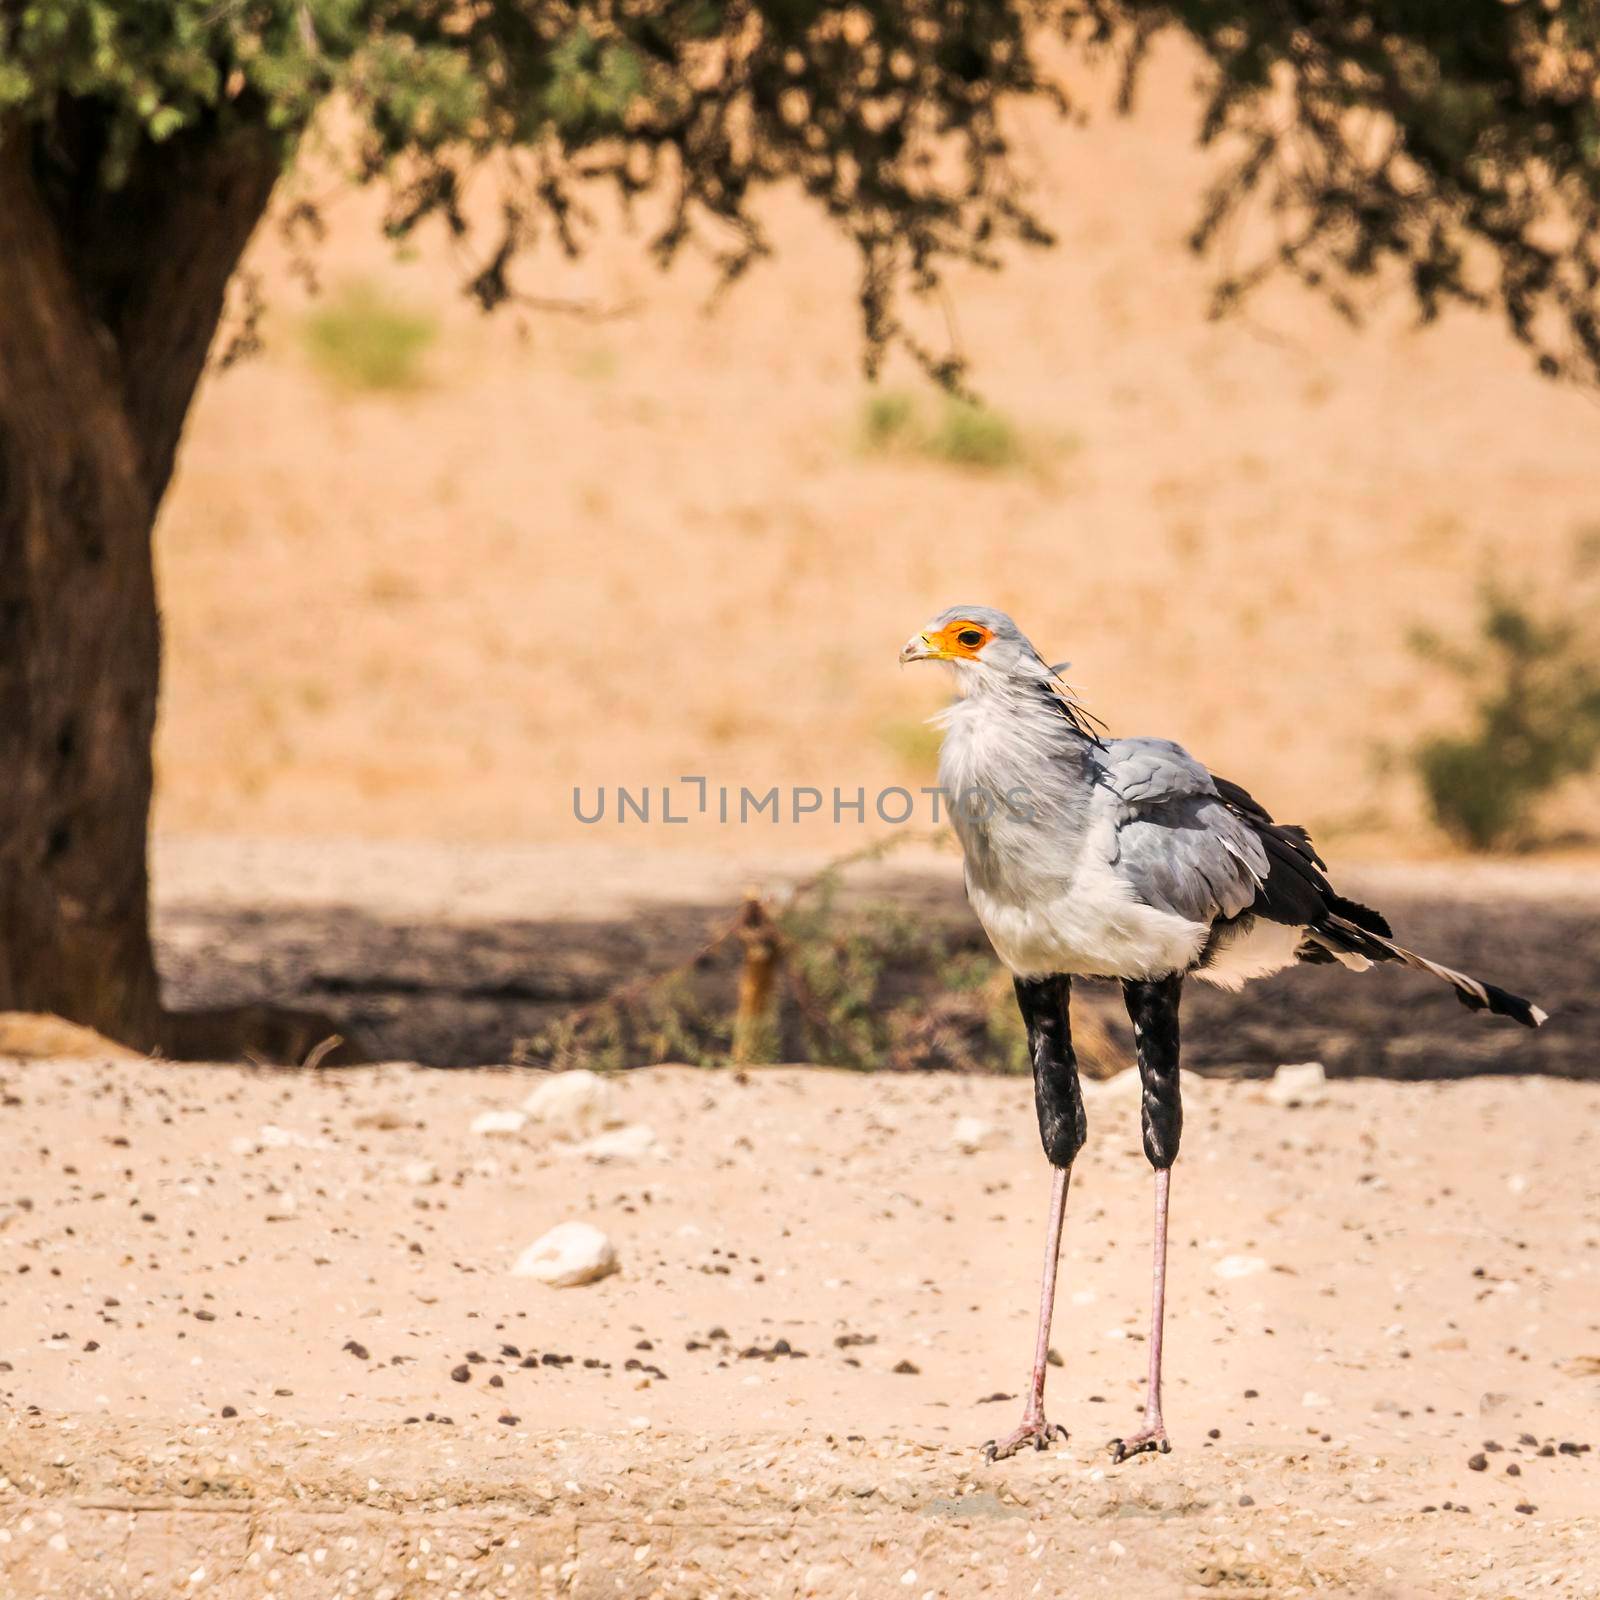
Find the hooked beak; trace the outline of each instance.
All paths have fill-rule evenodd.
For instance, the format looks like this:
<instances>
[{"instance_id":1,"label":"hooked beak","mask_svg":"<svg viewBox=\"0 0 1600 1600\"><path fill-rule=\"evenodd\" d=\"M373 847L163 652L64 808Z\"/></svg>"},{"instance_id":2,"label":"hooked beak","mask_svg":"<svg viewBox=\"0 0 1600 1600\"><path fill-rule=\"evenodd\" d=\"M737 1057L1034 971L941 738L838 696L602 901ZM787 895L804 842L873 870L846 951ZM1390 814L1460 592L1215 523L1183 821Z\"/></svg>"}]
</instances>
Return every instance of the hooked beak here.
<instances>
[{"instance_id":1,"label":"hooked beak","mask_svg":"<svg viewBox=\"0 0 1600 1600\"><path fill-rule=\"evenodd\" d=\"M901 664L920 660L943 659L944 653L926 633L919 633L912 636L901 649L899 659Z\"/></svg>"}]
</instances>

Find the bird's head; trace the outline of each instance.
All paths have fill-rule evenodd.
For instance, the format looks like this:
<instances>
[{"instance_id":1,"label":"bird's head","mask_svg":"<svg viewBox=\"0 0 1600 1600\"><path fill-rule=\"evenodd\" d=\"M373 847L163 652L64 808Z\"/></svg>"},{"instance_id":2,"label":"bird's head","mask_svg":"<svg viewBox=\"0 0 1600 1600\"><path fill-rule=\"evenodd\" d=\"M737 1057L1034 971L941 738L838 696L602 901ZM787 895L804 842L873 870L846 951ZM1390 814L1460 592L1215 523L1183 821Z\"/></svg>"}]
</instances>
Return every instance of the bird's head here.
<instances>
[{"instance_id":1,"label":"bird's head","mask_svg":"<svg viewBox=\"0 0 1600 1600\"><path fill-rule=\"evenodd\" d=\"M902 663L927 660L946 662L955 670L959 687L966 693L987 685L1050 678L1052 671L1009 616L992 608L977 606L955 606L941 613L907 641L898 657Z\"/></svg>"}]
</instances>

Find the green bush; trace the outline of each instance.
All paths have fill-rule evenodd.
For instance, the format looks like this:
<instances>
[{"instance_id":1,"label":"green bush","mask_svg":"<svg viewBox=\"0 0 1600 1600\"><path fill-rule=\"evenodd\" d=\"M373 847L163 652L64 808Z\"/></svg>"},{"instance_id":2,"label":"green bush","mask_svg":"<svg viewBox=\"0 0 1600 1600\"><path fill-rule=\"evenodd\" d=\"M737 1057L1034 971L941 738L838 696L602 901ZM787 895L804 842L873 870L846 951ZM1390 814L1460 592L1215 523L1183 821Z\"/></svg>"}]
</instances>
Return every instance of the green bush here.
<instances>
[{"instance_id":1,"label":"green bush","mask_svg":"<svg viewBox=\"0 0 1600 1600\"><path fill-rule=\"evenodd\" d=\"M862 448L872 453L916 455L953 466L988 471L1002 470L1022 464L1027 453L1019 429L1004 413L979 402L952 395L940 395L936 414L930 418L915 396L902 390L875 390L864 402L860 424Z\"/></svg>"},{"instance_id":2,"label":"green bush","mask_svg":"<svg viewBox=\"0 0 1600 1600\"><path fill-rule=\"evenodd\" d=\"M1472 688L1471 721L1465 732L1432 734L1416 745L1411 758L1436 823L1460 843L1476 851L1527 842L1537 802L1566 778L1589 771L1600 757L1600 649L1594 637L1592 607L1539 615L1532 601L1491 584L1483 596L1476 640L1468 647L1450 645L1423 631L1412 637L1413 650L1464 680Z\"/></svg>"},{"instance_id":3,"label":"green bush","mask_svg":"<svg viewBox=\"0 0 1600 1600\"><path fill-rule=\"evenodd\" d=\"M956 465L995 470L1016 465L1022 458L1022 448L1016 428L1003 414L980 404L955 397L946 397L938 420L927 441L926 450L929 455Z\"/></svg>"},{"instance_id":4,"label":"green bush","mask_svg":"<svg viewBox=\"0 0 1600 1600\"><path fill-rule=\"evenodd\" d=\"M931 775L936 772L943 732L925 720L889 719L879 727L879 740L903 769L919 775Z\"/></svg>"},{"instance_id":5,"label":"green bush","mask_svg":"<svg viewBox=\"0 0 1600 1600\"><path fill-rule=\"evenodd\" d=\"M438 335L436 319L393 302L371 283L355 282L346 285L306 319L303 332L305 347L322 374L341 388L391 392L414 387L421 381L421 362Z\"/></svg>"},{"instance_id":6,"label":"green bush","mask_svg":"<svg viewBox=\"0 0 1600 1600\"><path fill-rule=\"evenodd\" d=\"M867 450L879 451L907 445L917 428L917 409L913 398L903 391L878 390L869 395L864 405L861 425L862 441Z\"/></svg>"}]
</instances>

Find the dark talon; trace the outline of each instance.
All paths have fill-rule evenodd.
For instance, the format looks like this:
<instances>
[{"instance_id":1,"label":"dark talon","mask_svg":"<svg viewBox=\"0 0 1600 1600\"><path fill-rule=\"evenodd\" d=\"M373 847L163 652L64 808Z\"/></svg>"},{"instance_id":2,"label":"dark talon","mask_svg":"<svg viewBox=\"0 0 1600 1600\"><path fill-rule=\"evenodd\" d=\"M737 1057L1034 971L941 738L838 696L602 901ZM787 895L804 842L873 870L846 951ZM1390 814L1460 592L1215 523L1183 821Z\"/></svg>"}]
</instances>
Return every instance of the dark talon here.
<instances>
[{"instance_id":1,"label":"dark talon","mask_svg":"<svg viewBox=\"0 0 1600 1600\"><path fill-rule=\"evenodd\" d=\"M1171 1444L1164 1433L1132 1436L1131 1441L1120 1438L1113 1439L1107 1447L1114 1464L1120 1464L1140 1454L1156 1452L1163 1454L1171 1453Z\"/></svg>"},{"instance_id":2,"label":"dark talon","mask_svg":"<svg viewBox=\"0 0 1600 1600\"><path fill-rule=\"evenodd\" d=\"M1009 1457L1030 1444L1039 1452L1047 1451L1057 1439L1065 1442L1069 1437L1068 1431L1063 1424L1048 1422L1041 1418L1036 1421L1025 1420L1021 1426L1003 1439L992 1439L981 1448L984 1461L991 1464Z\"/></svg>"}]
</instances>

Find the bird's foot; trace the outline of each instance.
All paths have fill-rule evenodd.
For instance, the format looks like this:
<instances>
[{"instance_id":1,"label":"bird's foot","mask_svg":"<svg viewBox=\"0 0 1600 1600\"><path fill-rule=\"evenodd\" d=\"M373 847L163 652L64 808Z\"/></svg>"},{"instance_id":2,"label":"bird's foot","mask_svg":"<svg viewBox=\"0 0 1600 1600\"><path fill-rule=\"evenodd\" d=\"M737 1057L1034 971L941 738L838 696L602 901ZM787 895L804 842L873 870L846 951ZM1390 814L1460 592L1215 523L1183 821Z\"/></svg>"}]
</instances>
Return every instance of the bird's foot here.
<instances>
[{"instance_id":1,"label":"bird's foot","mask_svg":"<svg viewBox=\"0 0 1600 1600\"><path fill-rule=\"evenodd\" d=\"M1171 1446L1164 1426L1159 1419L1130 1436L1111 1440L1108 1447L1114 1463L1121 1463L1137 1455L1149 1452L1170 1453Z\"/></svg>"},{"instance_id":2,"label":"bird's foot","mask_svg":"<svg viewBox=\"0 0 1600 1600\"><path fill-rule=\"evenodd\" d=\"M1068 1437L1067 1429L1062 1425L1048 1422L1042 1415L1026 1416L1017 1428L1002 1438L989 1441L982 1447L985 1460L991 1463L1008 1458L1029 1445L1042 1453L1058 1438L1064 1442Z\"/></svg>"}]
</instances>

